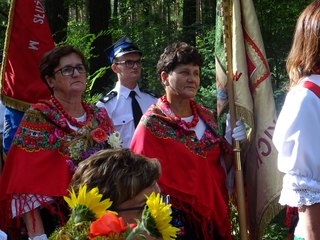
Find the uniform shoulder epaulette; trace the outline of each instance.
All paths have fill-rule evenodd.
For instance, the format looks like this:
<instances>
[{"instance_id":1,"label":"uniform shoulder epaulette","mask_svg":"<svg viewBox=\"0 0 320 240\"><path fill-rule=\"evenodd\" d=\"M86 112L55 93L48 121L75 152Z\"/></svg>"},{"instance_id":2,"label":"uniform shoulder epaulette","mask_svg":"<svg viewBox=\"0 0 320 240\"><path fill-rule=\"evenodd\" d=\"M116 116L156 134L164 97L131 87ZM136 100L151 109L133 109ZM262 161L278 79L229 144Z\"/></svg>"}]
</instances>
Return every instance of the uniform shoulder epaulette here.
<instances>
[{"instance_id":1,"label":"uniform shoulder epaulette","mask_svg":"<svg viewBox=\"0 0 320 240\"><path fill-rule=\"evenodd\" d=\"M113 98L117 96L117 92L115 91L110 91L109 93L104 96L104 97L100 99L101 102L106 103L112 99Z\"/></svg>"}]
</instances>

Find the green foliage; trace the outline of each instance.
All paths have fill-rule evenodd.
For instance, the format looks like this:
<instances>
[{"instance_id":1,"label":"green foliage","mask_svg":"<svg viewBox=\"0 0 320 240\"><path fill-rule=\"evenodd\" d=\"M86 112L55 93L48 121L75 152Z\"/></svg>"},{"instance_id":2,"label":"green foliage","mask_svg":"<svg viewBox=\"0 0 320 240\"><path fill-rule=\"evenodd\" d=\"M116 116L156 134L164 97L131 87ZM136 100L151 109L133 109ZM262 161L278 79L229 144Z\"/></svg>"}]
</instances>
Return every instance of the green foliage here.
<instances>
[{"instance_id":1,"label":"green foliage","mask_svg":"<svg viewBox=\"0 0 320 240\"><path fill-rule=\"evenodd\" d=\"M91 91L93 87L95 80L99 78L105 74L108 67L103 67L99 69L91 75L88 76L87 81L87 88L83 98L87 102L95 103L100 99L101 99L103 95L102 93L91 95Z\"/></svg>"},{"instance_id":2,"label":"green foliage","mask_svg":"<svg viewBox=\"0 0 320 240\"><path fill-rule=\"evenodd\" d=\"M207 87L203 87L201 86L195 98L196 102L205 107L213 111L217 110L216 109L216 86L213 84L212 84Z\"/></svg>"},{"instance_id":3,"label":"green foliage","mask_svg":"<svg viewBox=\"0 0 320 240\"><path fill-rule=\"evenodd\" d=\"M275 101L276 109L277 113L279 113L281 109L285 99L286 94L288 90L288 86L289 82L287 76L282 76L278 78L281 79L281 80L278 87L274 87L273 89L273 93Z\"/></svg>"},{"instance_id":4,"label":"green foliage","mask_svg":"<svg viewBox=\"0 0 320 240\"><path fill-rule=\"evenodd\" d=\"M182 18L183 0L164 0L160 1L138 0L124 0L118 2L117 11L113 10L113 15L109 22L109 29L99 34L111 34L113 41L124 35L130 36L140 48L143 54L143 75L139 85L144 89L148 89L159 96L163 94L163 89L156 71L156 65L160 55L165 47L170 43L184 39L183 33ZM285 66L286 59L291 45L293 33L297 18L303 8L312 0L289 1L285 0L255 0L254 2L260 25L271 73L276 107L279 112L283 103L288 81ZM201 9L202 19L192 26L196 34L196 45L205 60L201 72L201 86L196 97L197 102L212 110L216 109L215 62L214 52L215 32L215 1L207 1L203 0ZM66 41L58 44L70 44L80 49L85 55L87 60L93 57L92 52L92 43L98 36L89 33L89 24L84 21L75 21L71 15L68 24L68 36ZM267 228L263 239L286 239L286 232L282 225L283 219L276 218ZM0 0L0 50L3 49L10 1ZM90 96L90 91L94 81L102 76L108 68L101 68L88 77L88 86L83 98L87 101L95 102L101 97L100 95ZM237 223L237 213L235 208L231 205L231 215L234 239L239 239L239 227ZM85 0L67 0L65 4L75 8L85 7Z\"/></svg>"},{"instance_id":5,"label":"green foliage","mask_svg":"<svg viewBox=\"0 0 320 240\"><path fill-rule=\"evenodd\" d=\"M69 236L73 237L71 239L72 239L79 240L86 240L88 239L87 232L89 232L91 222L88 221L82 222L76 225L72 223L73 222L69 220L65 225L63 228L58 228L51 236L50 234L49 240L64 239L70 239L70 238L69 237Z\"/></svg>"},{"instance_id":6,"label":"green foliage","mask_svg":"<svg viewBox=\"0 0 320 240\"><path fill-rule=\"evenodd\" d=\"M71 7L76 8L80 6L84 6L85 4L85 0L65 0L65 5Z\"/></svg>"},{"instance_id":7,"label":"green foliage","mask_svg":"<svg viewBox=\"0 0 320 240\"><path fill-rule=\"evenodd\" d=\"M289 1L285 0L257 0L255 4L263 38L272 77L273 88L275 92L277 110L280 111L281 107L282 107L284 95L286 91L285 86L288 80L285 66L288 53L290 49L295 26L298 17L301 12L312 0Z\"/></svg>"},{"instance_id":8,"label":"green foliage","mask_svg":"<svg viewBox=\"0 0 320 240\"><path fill-rule=\"evenodd\" d=\"M288 230L284 225L284 220L286 211L284 209L275 217L267 227L264 234L262 238L262 240L287 240L288 238Z\"/></svg>"},{"instance_id":9,"label":"green foliage","mask_svg":"<svg viewBox=\"0 0 320 240\"><path fill-rule=\"evenodd\" d=\"M142 89L147 89L159 96L163 94L163 88L156 72L156 64L165 46L174 41L178 41L182 31L178 20L182 10L177 7L177 4L181 6L181 1L165 0L161 2L157 1L146 1L128 0L119 2L117 15L114 15L110 23L110 32L112 35L113 39L117 39L123 35L127 35L134 40L143 53L143 73L142 78L139 84ZM170 14L173 8L177 8L176 14ZM159 21L159 19L165 18L167 20Z\"/></svg>"},{"instance_id":10,"label":"green foliage","mask_svg":"<svg viewBox=\"0 0 320 240\"><path fill-rule=\"evenodd\" d=\"M203 57L204 61L204 65L201 69L201 86L197 95L195 98L197 102L206 107L214 111L216 110L216 96L215 73L215 58L214 51L215 33L214 29L210 29L203 37L197 37L196 42L197 40L197 47L199 51Z\"/></svg>"},{"instance_id":11,"label":"green foliage","mask_svg":"<svg viewBox=\"0 0 320 240\"><path fill-rule=\"evenodd\" d=\"M232 228L231 232L233 240L240 240L240 229L238 221L238 212L235 206L230 201L229 206L230 211L231 227Z\"/></svg>"},{"instance_id":12,"label":"green foliage","mask_svg":"<svg viewBox=\"0 0 320 240\"><path fill-rule=\"evenodd\" d=\"M71 213L70 219L75 223L77 224L86 221L93 221L96 219L95 214L94 212L85 205L82 205L78 204Z\"/></svg>"},{"instance_id":13,"label":"green foliage","mask_svg":"<svg viewBox=\"0 0 320 240\"><path fill-rule=\"evenodd\" d=\"M209 86L213 84L215 84L215 56L214 51L215 37L215 33L214 29L210 29L203 37L197 37L197 47L202 55L204 59L204 66L202 67L201 76L201 82L203 87Z\"/></svg>"},{"instance_id":14,"label":"green foliage","mask_svg":"<svg viewBox=\"0 0 320 240\"><path fill-rule=\"evenodd\" d=\"M4 46L5 37L8 21L9 6L9 2L8 1L0 0L0 52L1 52ZM2 61L1 59L0 62ZM0 57L2 57L1 55Z\"/></svg>"},{"instance_id":15,"label":"green foliage","mask_svg":"<svg viewBox=\"0 0 320 240\"><path fill-rule=\"evenodd\" d=\"M62 42L56 45L70 45L75 47L81 50L85 56L86 60L87 60L87 64L90 69L89 62L89 58L96 57L92 53L92 48L93 50L92 44L96 38L102 35L106 34L106 31L102 31L97 35L89 33L89 28L87 22L69 21L68 26L68 33L66 41ZM95 103L103 96L100 94L96 94L93 96L91 96L91 90L95 80L99 78L105 74L107 67L99 69L91 75L88 74L87 79L87 88L84 94L83 99L87 102Z\"/></svg>"},{"instance_id":16,"label":"green foliage","mask_svg":"<svg viewBox=\"0 0 320 240\"><path fill-rule=\"evenodd\" d=\"M288 229L284 226L285 210L282 210L271 222L267 227L262 237L262 240L287 240L288 238ZM235 240L240 240L240 229L238 219L239 216L236 208L231 202L229 205L231 222L232 230L232 239Z\"/></svg>"},{"instance_id":17,"label":"green foliage","mask_svg":"<svg viewBox=\"0 0 320 240\"><path fill-rule=\"evenodd\" d=\"M183 0L144 1L132 0L126 0L124 1L118 1L117 11L113 12L113 16L109 23L110 25L108 31L115 40L125 34L133 38L144 54L143 75L141 86L152 91L158 95L162 94L162 87L155 70L156 63L164 47L173 41L177 41L183 39L182 24L182 12ZM281 107L283 102L283 97L286 91L284 87L287 80L285 69L285 65L286 57L290 48L294 29L297 18L301 11L311 0L292 1L280 0L254 0L269 63L273 79L273 86L278 112ZM202 77L201 86L206 87L213 83L215 78L213 49L214 37L214 28L215 21L214 17L215 5L212 1L203 1L201 22L195 23L193 27L196 32L197 40L197 46L205 59L205 65L202 69ZM97 36L90 35L88 24L83 21L75 21L71 15L68 25L68 39L66 42L75 46L84 51L87 58L94 57L90 55L91 50L90 45ZM2 50L4 44L5 32L10 1L0 0L0 45ZM66 6L77 8L86 6L84 0L66 0ZM96 80L100 72L91 78Z\"/></svg>"},{"instance_id":18,"label":"green foliage","mask_svg":"<svg viewBox=\"0 0 320 240\"><path fill-rule=\"evenodd\" d=\"M87 22L81 22L72 20L68 22L67 37L66 41L60 43L57 45L64 45L66 44L71 45L81 50L84 54L87 60L92 57L93 57L91 53L93 41L98 37L93 34L89 34L89 27Z\"/></svg>"},{"instance_id":19,"label":"green foliage","mask_svg":"<svg viewBox=\"0 0 320 240\"><path fill-rule=\"evenodd\" d=\"M284 227L274 223L273 223L269 225L268 226L268 227L265 232L266 232L264 236L261 238L264 240L284 240L288 239L288 230Z\"/></svg>"}]
</instances>

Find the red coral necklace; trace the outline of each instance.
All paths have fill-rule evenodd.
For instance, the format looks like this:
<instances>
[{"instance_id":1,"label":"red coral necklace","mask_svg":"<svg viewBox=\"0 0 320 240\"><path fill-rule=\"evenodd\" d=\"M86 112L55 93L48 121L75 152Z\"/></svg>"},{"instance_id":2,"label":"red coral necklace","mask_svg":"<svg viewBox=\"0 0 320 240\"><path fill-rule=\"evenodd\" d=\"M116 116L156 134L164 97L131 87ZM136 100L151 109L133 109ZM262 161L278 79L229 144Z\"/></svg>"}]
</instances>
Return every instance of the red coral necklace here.
<instances>
[{"instance_id":1,"label":"red coral necklace","mask_svg":"<svg viewBox=\"0 0 320 240\"><path fill-rule=\"evenodd\" d=\"M53 96L51 96L51 100L53 103L61 113L67 119L70 124L78 128L80 128L86 124L90 122L93 116L92 112L88 105L84 102L82 100L82 105L86 113L86 121L84 122L79 122L73 117L66 112L63 108L60 102Z\"/></svg>"},{"instance_id":2,"label":"red coral necklace","mask_svg":"<svg viewBox=\"0 0 320 240\"><path fill-rule=\"evenodd\" d=\"M175 114L174 113L173 118L177 121L181 121L187 128L191 128L196 126L199 121L199 116L197 112L196 106L196 102L195 104L194 100L190 99L190 104L192 112L193 118L194 119L190 122L187 122L181 119L181 117L180 117ZM162 96L164 97L161 97L162 102L165 103L167 107L169 107L169 103L166 97L167 96Z\"/></svg>"}]
</instances>

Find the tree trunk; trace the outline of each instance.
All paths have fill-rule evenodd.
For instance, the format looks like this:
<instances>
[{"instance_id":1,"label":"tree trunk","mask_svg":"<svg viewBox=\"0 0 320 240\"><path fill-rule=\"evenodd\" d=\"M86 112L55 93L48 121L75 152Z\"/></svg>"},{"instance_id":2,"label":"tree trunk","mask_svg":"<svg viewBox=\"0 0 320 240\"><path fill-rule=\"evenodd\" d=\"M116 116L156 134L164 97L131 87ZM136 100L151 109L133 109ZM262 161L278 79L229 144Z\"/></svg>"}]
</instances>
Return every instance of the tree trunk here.
<instances>
[{"instance_id":1,"label":"tree trunk","mask_svg":"<svg viewBox=\"0 0 320 240\"><path fill-rule=\"evenodd\" d=\"M190 44L195 45L196 41L195 42L195 38L196 32L195 34L196 27L195 29L196 17L196 0L184 0L183 3L183 33L182 40Z\"/></svg>"},{"instance_id":2,"label":"tree trunk","mask_svg":"<svg viewBox=\"0 0 320 240\"><path fill-rule=\"evenodd\" d=\"M97 35L102 31L107 31L109 26L109 21L111 14L111 4L110 0L90 0L88 5L89 15L89 21L90 33ZM112 44L111 34L104 34L94 40L92 52L93 56L90 60L90 70L91 74L101 68L109 65L108 59L106 54L104 50ZM91 94L102 93L104 92L113 84L110 78L110 70L105 75L95 81Z\"/></svg>"},{"instance_id":3,"label":"tree trunk","mask_svg":"<svg viewBox=\"0 0 320 240\"><path fill-rule=\"evenodd\" d=\"M65 5L65 1L63 0L43 0L48 21L53 37L55 43L59 43L65 40L67 36L68 11L68 9Z\"/></svg>"},{"instance_id":4,"label":"tree trunk","mask_svg":"<svg viewBox=\"0 0 320 240\"><path fill-rule=\"evenodd\" d=\"M114 1L113 6L113 11L112 16L115 18L119 17L118 16L118 4L119 6L118 0L114 0L113 3Z\"/></svg>"},{"instance_id":5,"label":"tree trunk","mask_svg":"<svg viewBox=\"0 0 320 240\"><path fill-rule=\"evenodd\" d=\"M201 0L201 24L205 26L214 26L216 25L215 21L216 9L216 1L214 0Z\"/></svg>"}]
</instances>

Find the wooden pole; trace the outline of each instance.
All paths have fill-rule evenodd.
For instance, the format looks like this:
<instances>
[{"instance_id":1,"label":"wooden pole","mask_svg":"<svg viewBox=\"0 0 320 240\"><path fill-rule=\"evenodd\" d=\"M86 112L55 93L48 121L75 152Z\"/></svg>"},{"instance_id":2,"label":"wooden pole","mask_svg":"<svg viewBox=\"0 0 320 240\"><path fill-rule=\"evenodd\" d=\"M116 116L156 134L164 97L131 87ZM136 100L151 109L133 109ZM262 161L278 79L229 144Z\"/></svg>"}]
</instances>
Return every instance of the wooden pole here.
<instances>
[{"instance_id":1,"label":"wooden pole","mask_svg":"<svg viewBox=\"0 0 320 240\"><path fill-rule=\"evenodd\" d=\"M235 126L236 118L236 114L233 81L234 77L233 72L233 67L232 60L233 62L232 37L232 9L233 7L232 0L222 0L222 6L223 26L225 49L226 54L227 78L227 85L228 97L229 111L231 119L231 128L233 129ZM233 141L234 153L234 162L235 178L237 198L237 204L239 217L240 237L241 240L246 240L248 239L246 211L245 203L245 199L243 179L243 174L241 164L241 154L240 156L241 149L239 141Z\"/></svg>"}]
</instances>

